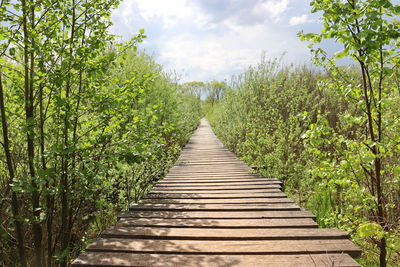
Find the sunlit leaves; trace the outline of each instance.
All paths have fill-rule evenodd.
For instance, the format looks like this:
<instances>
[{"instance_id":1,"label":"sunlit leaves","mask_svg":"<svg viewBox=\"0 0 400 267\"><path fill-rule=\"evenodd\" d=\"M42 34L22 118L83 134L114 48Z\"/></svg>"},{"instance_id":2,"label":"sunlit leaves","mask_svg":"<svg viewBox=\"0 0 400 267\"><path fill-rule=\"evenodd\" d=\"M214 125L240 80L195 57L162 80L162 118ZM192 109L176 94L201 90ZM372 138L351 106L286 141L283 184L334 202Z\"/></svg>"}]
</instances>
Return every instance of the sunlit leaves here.
<instances>
[{"instance_id":1,"label":"sunlit leaves","mask_svg":"<svg viewBox=\"0 0 400 267\"><path fill-rule=\"evenodd\" d=\"M386 266L386 257L385 252L388 247L385 240L390 240L389 245L396 238L394 234L398 229L398 212L393 208L396 202L399 187L394 185L395 177L393 170L398 164L395 159L399 152L392 140L398 138L399 124L394 115L398 107L398 94L394 92L398 78L398 71L396 74L397 57L399 53L399 23L398 18L400 6L389 0L378 0L364 1L360 0L338 1L317 0L311 2L312 12L321 12L324 26L320 33L314 34L298 33L301 39L311 42L309 47L314 54L316 63L325 67L331 76L324 84L333 92L338 92L354 110L347 110L340 115L340 123L348 126L348 130L336 129L328 124L329 132L321 131L327 126L325 117L308 131L307 139L312 154L319 156L319 166L314 168L313 175L329 174L331 181L342 180L342 174L353 177L359 185L365 188L364 192L374 199L373 203L358 201L351 207L355 210L365 209L368 213L358 215L357 223L363 223L358 232L359 236L376 239L380 247L380 265ZM318 46L325 39L333 39L344 46L342 50L330 55ZM358 64L360 73L350 73L351 69L338 66L336 61L343 58L353 60ZM331 140L335 148L330 154L325 152L327 148L325 139ZM333 163L332 157L350 163L345 165ZM351 196L355 196L351 189L344 192L351 202ZM395 227L389 231L388 225L395 223Z\"/></svg>"},{"instance_id":2,"label":"sunlit leaves","mask_svg":"<svg viewBox=\"0 0 400 267\"><path fill-rule=\"evenodd\" d=\"M0 8L0 54L1 70L5 88L6 112L10 122L10 140L17 177L11 184L1 180L0 189L7 194L5 203L6 209L1 213L6 229L10 223L9 192L16 193L22 206L22 216L26 225L27 247L41 245L50 251L50 261L57 260L61 266L66 264L73 248L78 250L81 244L67 236L72 235L84 240L83 235L94 234L92 229L101 230L116 209L127 208L129 196L137 200L160 178L173 163L181 146L187 141L188 136L197 124L199 116L199 101L191 96L181 96L175 90L174 86L163 73L160 66L146 56L136 54L137 46L146 36L141 28L127 43L118 43L115 35L109 34L111 9L118 5L119 1L27 1L22 6L20 1L3 1ZM50 236L50 244L43 235L43 244L32 240L32 225L44 227L44 220L50 226L44 234ZM34 150L33 160L27 159L26 135L33 138ZM39 207L32 209L30 194L39 192ZM32 163L36 172L32 176L27 175L26 163ZM25 119L26 106L33 106L33 115ZM15 254L14 247L9 247L6 253ZM48 254L43 251L35 254L41 257ZM2 154L0 166L4 168L4 159ZM57 239L51 239L51 235L58 235ZM3 262L7 267L10 262Z\"/></svg>"}]
</instances>

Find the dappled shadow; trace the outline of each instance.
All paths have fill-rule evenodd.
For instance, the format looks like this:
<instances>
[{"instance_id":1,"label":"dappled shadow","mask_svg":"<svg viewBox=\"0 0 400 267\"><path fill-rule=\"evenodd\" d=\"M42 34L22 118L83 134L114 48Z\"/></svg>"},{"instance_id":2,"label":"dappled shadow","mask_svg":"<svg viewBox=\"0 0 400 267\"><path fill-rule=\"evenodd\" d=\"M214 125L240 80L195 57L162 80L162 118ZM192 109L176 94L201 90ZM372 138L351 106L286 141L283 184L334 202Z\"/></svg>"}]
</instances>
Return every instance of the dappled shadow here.
<instances>
[{"instance_id":1,"label":"dappled shadow","mask_svg":"<svg viewBox=\"0 0 400 267\"><path fill-rule=\"evenodd\" d=\"M103 252L101 257L99 257L98 253L92 253L88 252L81 255L79 261L76 265L72 265L76 267L81 266L88 266L83 264L79 266L79 262L93 262L97 264L92 266L104 266L102 267L111 266L160 266L162 267L177 266L215 267L232 266L243 266L240 259L231 256L221 255L207 255L185 254L137 254L117 253Z\"/></svg>"},{"instance_id":2,"label":"dappled shadow","mask_svg":"<svg viewBox=\"0 0 400 267\"><path fill-rule=\"evenodd\" d=\"M97 253L86 252L81 255L79 259L73 267L86 266L84 262L89 262L96 263L90 266L100 266L104 267L111 266L150 266L159 267L179 266L212 267L235 266L243 266L247 267L251 266L292 267L361 267L346 254L321 254L287 255L283 257L280 255L251 255L250 257L246 255L209 255L181 254L134 254L122 253L102 252L101 256Z\"/></svg>"}]
</instances>

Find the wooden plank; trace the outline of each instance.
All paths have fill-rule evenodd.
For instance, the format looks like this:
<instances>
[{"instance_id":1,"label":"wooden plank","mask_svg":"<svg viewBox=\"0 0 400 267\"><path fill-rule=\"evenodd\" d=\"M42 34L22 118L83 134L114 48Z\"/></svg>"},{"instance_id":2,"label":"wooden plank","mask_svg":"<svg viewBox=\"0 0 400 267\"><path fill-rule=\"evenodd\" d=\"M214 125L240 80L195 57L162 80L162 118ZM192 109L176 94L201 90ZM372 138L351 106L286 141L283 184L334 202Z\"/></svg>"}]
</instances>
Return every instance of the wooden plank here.
<instances>
[{"instance_id":1,"label":"wooden plank","mask_svg":"<svg viewBox=\"0 0 400 267\"><path fill-rule=\"evenodd\" d=\"M233 160L241 162L244 162L239 159L233 154L226 153L226 151L222 151L216 152L211 151L205 152L206 151L201 152L193 150L189 151L187 151L183 150L183 154L181 158L178 159L181 160L198 160L203 161L209 159L210 161L214 159L217 160Z\"/></svg>"},{"instance_id":2,"label":"wooden plank","mask_svg":"<svg viewBox=\"0 0 400 267\"><path fill-rule=\"evenodd\" d=\"M227 189L215 190L211 189L199 190L194 189L180 190L172 189L174 190L162 189L153 189L149 192L154 193L173 193L190 194L196 192L202 193L205 194L229 194L233 195L235 194L256 193L278 193L282 191L278 188L274 189L259 189L255 188L257 189Z\"/></svg>"},{"instance_id":3,"label":"wooden plank","mask_svg":"<svg viewBox=\"0 0 400 267\"><path fill-rule=\"evenodd\" d=\"M197 175L200 176L214 178L219 178L238 177L242 177L246 178L248 177L261 178L275 180L280 180L275 178L269 177L264 177L256 173L242 172L213 172L209 171L211 172L201 173ZM188 175L188 173L170 173L165 177L184 177ZM193 176L197 173L192 173Z\"/></svg>"},{"instance_id":4,"label":"wooden plank","mask_svg":"<svg viewBox=\"0 0 400 267\"><path fill-rule=\"evenodd\" d=\"M309 254L338 253L346 253L354 257L359 257L362 251L353 245L350 241L345 239L313 240L254 240L236 241L216 240L212 241L204 240L164 240L113 238L96 238L94 242L88 245L87 251L110 252L114 251L117 252L134 253L140 252L169 254L167 253L208 254L213 255L217 254L232 255L248 254L259 255L274 255L279 254L283 255L294 254L304 254L305 251Z\"/></svg>"},{"instance_id":5,"label":"wooden plank","mask_svg":"<svg viewBox=\"0 0 400 267\"><path fill-rule=\"evenodd\" d=\"M163 199L161 198L143 199L139 202L141 203L165 204L167 203L194 204L251 204L274 203L295 203L292 199L285 197L280 198L248 198L242 199L244 198L232 199Z\"/></svg>"},{"instance_id":6,"label":"wooden plank","mask_svg":"<svg viewBox=\"0 0 400 267\"><path fill-rule=\"evenodd\" d=\"M209 156L206 158L205 159L204 155L198 155L198 156L191 154L186 154L178 158L177 162L179 163L182 162L184 163L189 162L198 162L200 163L211 162L223 164L224 162L228 162L237 161L243 163L245 162L239 160L237 157L233 156L223 155L222 157L221 155L215 156Z\"/></svg>"},{"instance_id":7,"label":"wooden plank","mask_svg":"<svg viewBox=\"0 0 400 267\"><path fill-rule=\"evenodd\" d=\"M226 184L232 184L243 185L250 184L255 185L253 184L263 185L280 184L283 182L278 181L274 181L262 180L258 178L254 179L247 179L249 178L241 179L211 179L203 178L199 179L181 178L176 179L168 178L162 180L157 183L159 185L169 184L184 185L217 185L215 186Z\"/></svg>"},{"instance_id":8,"label":"wooden plank","mask_svg":"<svg viewBox=\"0 0 400 267\"><path fill-rule=\"evenodd\" d=\"M202 154L197 154L199 155L191 154L187 154L184 156L179 158L177 162L212 162L221 163L225 161L236 161L241 163L245 163L236 157L229 155L222 155Z\"/></svg>"},{"instance_id":9,"label":"wooden plank","mask_svg":"<svg viewBox=\"0 0 400 267\"><path fill-rule=\"evenodd\" d=\"M200 185L202 184L196 185L158 185L158 184L152 188L154 189L152 190L173 190L177 191L184 190L197 190L195 191L211 190L215 191L216 190L244 190L265 189L279 189L282 187L281 186L277 184L267 185L224 185L226 184L218 185Z\"/></svg>"},{"instance_id":10,"label":"wooden plank","mask_svg":"<svg viewBox=\"0 0 400 267\"><path fill-rule=\"evenodd\" d=\"M242 172L238 173L238 172L235 173L224 170L223 173L219 173L215 172L211 173L201 172L200 171L196 172L192 171L176 173L171 173L167 175L164 179L174 178L175 179L183 179L181 178L190 179L243 179L251 179L258 178L256 179L268 178L266 177L258 176L251 173Z\"/></svg>"},{"instance_id":11,"label":"wooden plank","mask_svg":"<svg viewBox=\"0 0 400 267\"><path fill-rule=\"evenodd\" d=\"M246 173L242 172L243 173L192 173L185 173L167 174L165 178L163 179L174 178L178 179L181 178L185 178L189 179L193 178L204 179L218 179L216 178L223 179L227 179L232 178L236 179L238 178L249 179L253 178L254 179L262 179L279 180L277 179L273 179L266 177L264 177L250 173Z\"/></svg>"},{"instance_id":12,"label":"wooden plank","mask_svg":"<svg viewBox=\"0 0 400 267\"><path fill-rule=\"evenodd\" d=\"M120 266L128 267L143 266L166 267L176 267L180 266L191 267L213 267L232 266L239 267L260 266L299 267L326 267L330 266L351 267L360 267L360 265L356 262L347 254L328 254L324 253L320 254L279 255L209 255L161 254L119 253L103 252L99 253L93 252L85 252L79 256L79 258L73 262L72 267L84 267L88 266L111 267Z\"/></svg>"},{"instance_id":13,"label":"wooden plank","mask_svg":"<svg viewBox=\"0 0 400 267\"><path fill-rule=\"evenodd\" d=\"M212 220L215 219L259 219L282 218L290 218L288 219L297 218L316 218L311 212L305 211L258 211L254 212L248 211L238 211L234 212L228 211L220 211L216 212L204 211L183 211L179 212L175 211L156 211L135 211L121 212L118 216L118 218L128 217L135 218L173 218L208 219Z\"/></svg>"},{"instance_id":14,"label":"wooden plank","mask_svg":"<svg viewBox=\"0 0 400 267\"><path fill-rule=\"evenodd\" d=\"M198 168L186 167L188 173L182 172L182 168L178 169L174 169L174 172L168 174L168 176L180 176L188 174L192 174L193 175L197 174L207 176L218 176L222 177L227 176L246 176L244 177L251 176L261 178L277 178L275 177L269 177L263 176L258 173L251 170L246 169L236 170L229 168L225 168L221 169L217 168ZM209 170L205 173L204 171L205 169ZM203 172L200 171L203 170Z\"/></svg>"},{"instance_id":15,"label":"wooden plank","mask_svg":"<svg viewBox=\"0 0 400 267\"><path fill-rule=\"evenodd\" d=\"M248 168L248 165L245 165L243 162L235 160L218 160L214 161L206 160L200 160L196 161L192 160L182 160L182 159L177 161L175 166L198 165L228 165L232 164L236 166Z\"/></svg>"},{"instance_id":16,"label":"wooden plank","mask_svg":"<svg viewBox=\"0 0 400 267\"><path fill-rule=\"evenodd\" d=\"M267 229L207 229L207 231L201 228L197 228L193 227L189 228L150 227L129 227L113 226L102 232L101 237L106 238L119 238L142 239L157 239L180 240L298 240L341 239L346 239L350 236L345 232L338 229L321 229L317 228L303 229L289 229L285 228Z\"/></svg>"},{"instance_id":17,"label":"wooden plank","mask_svg":"<svg viewBox=\"0 0 400 267\"><path fill-rule=\"evenodd\" d=\"M242 176L244 175L236 176L206 176L203 175L199 176L168 176L158 182L173 181L175 181L182 182L186 180L193 182L201 183L204 182L225 182L229 181L240 182L262 182L272 184L280 184L283 182L279 181L276 181L255 176L251 175L252 176Z\"/></svg>"},{"instance_id":18,"label":"wooden plank","mask_svg":"<svg viewBox=\"0 0 400 267\"><path fill-rule=\"evenodd\" d=\"M187 179L181 179L183 180L175 179L171 179L167 180L163 180L162 182L158 182L157 185L161 187L166 186L190 187L191 186L195 187L208 186L215 186L217 187L234 185L232 186L251 186L255 185L260 186L273 186L277 185L279 189L280 186L281 188L281 183L276 182L258 181L248 180L250 181L240 180L203 180L199 181Z\"/></svg>"},{"instance_id":19,"label":"wooden plank","mask_svg":"<svg viewBox=\"0 0 400 267\"><path fill-rule=\"evenodd\" d=\"M219 175L215 174L194 176L195 177L186 176L188 175L184 174L182 175L167 175L164 179L160 180L160 181L177 179L176 180L188 179L205 180L213 180L211 181L220 180L222 181L227 180L236 180L234 181L240 180L247 181L252 180L257 181L272 182L281 183L280 179L264 177L258 175L250 174L234 174L228 175L230 174Z\"/></svg>"},{"instance_id":20,"label":"wooden plank","mask_svg":"<svg viewBox=\"0 0 400 267\"><path fill-rule=\"evenodd\" d=\"M178 162L215 162L223 164L222 162L225 161L234 161L238 162L242 164L246 164L241 160L239 159L233 154L225 154L227 153L221 151L216 153L211 151L209 153L207 152L201 152L199 153L193 150L188 153L184 152L186 154L184 155L178 159Z\"/></svg>"},{"instance_id":21,"label":"wooden plank","mask_svg":"<svg viewBox=\"0 0 400 267\"><path fill-rule=\"evenodd\" d=\"M248 173L253 170L249 168L240 167L236 165L228 166L228 165L208 167L200 166L188 166L190 165L183 166L175 165L171 170L171 174L180 174L188 172L189 173L206 173L215 174L227 172L233 174L248 174Z\"/></svg>"},{"instance_id":22,"label":"wooden plank","mask_svg":"<svg viewBox=\"0 0 400 267\"><path fill-rule=\"evenodd\" d=\"M212 177L203 176L199 177L189 177L185 176L179 177L167 177L159 181L159 183L174 181L179 182L184 182L187 180L188 182L197 183L204 183L202 182L208 183L206 182L221 183L228 182L230 181L238 183L243 182L255 182L260 183L275 184L279 184L283 183L279 180L275 179L263 178L251 175L252 176L243 176L229 177L225 176L217 177L212 176Z\"/></svg>"},{"instance_id":23,"label":"wooden plank","mask_svg":"<svg viewBox=\"0 0 400 267\"><path fill-rule=\"evenodd\" d=\"M188 179L169 179L157 183L157 186L161 187L166 186L191 187L189 186L197 187L214 186L218 187L227 186L264 186L275 186L279 189L282 185L282 183L274 182L262 181L258 181L248 180L250 181L242 180L236 180L232 179L228 180L203 180L199 181Z\"/></svg>"},{"instance_id":24,"label":"wooden plank","mask_svg":"<svg viewBox=\"0 0 400 267\"><path fill-rule=\"evenodd\" d=\"M241 170L249 170L249 166L244 165L244 163L230 161L230 162L219 163L209 162L208 163L194 162L195 161L190 162L186 161L187 162L182 162L176 163L175 167L176 166L181 167L187 167L195 169L208 168L217 168L215 169L225 168Z\"/></svg>"},{"instance_id":25,"label":"wooden plank","mask_svg":"<svg viewBox=\"0 0 400 267\"><path fill-rule=\"evenodd\" d=\"M180 219L158 218L122 218L118 221L117 226L145 226L158 227L160 226L182 228L186 227L207 228L230 228L228 229L256 228L260 229L267 228L317 228L317 223L311 218L290 219L286 218L280 219L211 219Z\"/></svg>"},{"instance_id":26,"label":"wooden plank","mask_svg":"<svg viewBox=\"0 0 400 267\"><path fill-rule=\"evenodd\" d=\"M157 183L157 186L212 186L235 185L240 185L244 186L253 185L275 185L275 184L279 185L282 183L278 182L272 181L271 182L267 181L262 181L250 179L246 180L236 180L232 179L226 180L207 180L203 179L199 181L187 179L165 179Z\"/></svg>"},{"instance_id":27,"label":"wooden plank","mask_svg":"<svg viewBox=\"0 0 400 267\"><path fill-rule=\"evenodd\" d=\"M205 174L207 173L211 175L216 174L224 174L225 172L229 175L230 174L234 175L247 174L251 174L252 169L246 168L236 167L232 166L221 166L217 167L189 166L177 166L173 167L170 171L171 175L180 175L188 173L191 174L199 173L201 174Z\"/></svg>"},{"instance_id":28,"label":"wooden plank","mask_svg":"<svg viewBox=\"0 0 400 267\"><path fill-rule=\"evenodd\" d=\"M278 183L270 183L272 184L264 183L254 183L244 182L237 184L239 183L204 183L200 182L196 184L187 184L183 183L179 184L169 184L166 182L163 183L155 185L155 188L162 188L166 187L171 188L178 188L176 189L183 188L188 189L192 188L197 189L206 189L213 188L217 190L221 188L239 188L248 189L246 188L253 189L262 189L281 188L281 185Z\"/></svg>"},{"instance_id":29,"label":"wooden plank","mask_svg":"<svg viewBox=\"0 0 400 267\"><path fill-rule=\"evenodd\" d=\"M238 178L242 177L247 178L255 178L255 177L259 178L263 178L263 177L252 174L254 173L242 172L235 172L227 170L224 170L220 172L215 172L193 171L189 171L185 172L181 172L183 171L171 173L166 176L166 178L171 178L169 177L178 178Z\"/></svg>"},{"instance_id":30,"label":"wooden plank","mask_svg":"<svg viewBox=\"0 0 400 267\"><path fill-rule=\"evenodd\" d=\"M235 167L234 166L228 166L210 167L196 166L198 167L192 166L177 166L171 169L171 175L193 174L203 174L207 173L211 175L216 174L222 174L227 173L227 175L231 175L250 174L251 169L247 169Z\"/></svg>"},{"instance_id":31,"label":"wooden plank","mask_svg":"<svg viewBox=\"0 0 400 267\"><path fill-rule=\"evenodd\" d=\"M300 208L297 204L291 203L273 203L251 204L193 204L152 204L140 203L134 205L130 207L130 211L180 211L293 211L300 210Z\"/></svg>"},{"instance_id":32,"label":"wooden plank","mask_svg":"<svg viewBox=\"0 0 400 267\"><path fill-rule=\"evenodd\" d=\"M208 146L204 144L199 144L202 146L188 144L183 148L187 151L195 150L197 152L204 152L221 153L230 154L234 155L234 154L222 146L216 145L210 145Z\"/></svg>"},{"instance_id":33,"label":"wooden plank","mask_svg":"<svg viewBox=\"0 0 400 267\"><path fill-rule=\"evenodd\" d=\"M206 163L223 164L227 162L238 162L241 164L246 164L234 157L230 156L216 155L217 156L208 155L205 159L204 155L198 155L200 156L191 155L193 156L188 156L180 158L177 161L178 164L202 163Z\"/></svg>"},{"instance_id":34,"label":"wooden plank","mask_svg":"<svg viewBox=\"0 0 400 267\"><path fill-rule=\"evenodd\" d=\"M230 194L222 193L175 193L177 192L168 193L164 192L158 193L149 192L143 199L152 198L160 198L187 199L185 198L194 199L221 199L254 198L277 198L288 197L282 191L278 190L272 190L268 192L258 193L251 193L253 194L245 193Z\"/></svg>"},{"instance_id":35,"label":"wooden plank","mask_svg":"<svg viewBox=\"0 0 400 267\"><path fill-rule=\"evenodd\" d=\"M218 165L229 164L235 162L240 166L249 167L243 161L238 159L239 158L235 158L234 154L230 154L225 151L205 151L201 152L193 150L191 151L187 151L190 152L186 154L179 158L177 162L185 164L186 163L198 162L201 164L205 163L212 164L220 164Z\"/></svg>"}]
</instances>

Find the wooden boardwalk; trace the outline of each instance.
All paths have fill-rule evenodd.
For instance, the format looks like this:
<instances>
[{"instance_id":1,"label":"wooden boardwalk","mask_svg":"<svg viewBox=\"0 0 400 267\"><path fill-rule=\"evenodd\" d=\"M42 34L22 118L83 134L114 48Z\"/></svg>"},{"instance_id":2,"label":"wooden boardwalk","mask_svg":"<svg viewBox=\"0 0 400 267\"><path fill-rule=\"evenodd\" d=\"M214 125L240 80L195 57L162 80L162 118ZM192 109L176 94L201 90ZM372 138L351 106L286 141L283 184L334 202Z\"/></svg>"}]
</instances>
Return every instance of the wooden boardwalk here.
<instances>
[{"instance_id":1,"label":"wooden boardwalk","mask_svg":"<svg viewBox=\"0 0 400 267\"><path fill-rule=\"evenodd\" d=\"M259 177L248 173L249 167L239 160L221 144L213 133L208 123L203 119L187 145L177 163L166 177L156 185L146 197L128 211L120 214L117 225L106 230L73 262L72 266L214 266L302 266L341 267L360 266L352 259L359 256L361 251L349 241L346 233L337 229L318 229L312 213L303 210L281 191L281 184L279 180Z\"/></svg>"}]
</instances>

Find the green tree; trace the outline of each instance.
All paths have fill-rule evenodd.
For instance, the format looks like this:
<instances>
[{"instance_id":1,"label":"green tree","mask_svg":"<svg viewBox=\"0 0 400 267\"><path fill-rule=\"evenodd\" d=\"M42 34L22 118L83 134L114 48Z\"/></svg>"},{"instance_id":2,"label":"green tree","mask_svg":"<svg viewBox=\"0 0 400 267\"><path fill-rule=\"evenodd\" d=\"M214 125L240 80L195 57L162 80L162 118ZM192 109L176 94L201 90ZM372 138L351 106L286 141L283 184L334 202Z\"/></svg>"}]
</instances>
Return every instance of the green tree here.
<instances>
[{"instance_id":1,"label":"green tree","mask_svg":"<svg viewBox=\"0 0 400 267\"><path fill-rule=\"evenodd\" d=\"M21 266L66 266L85 244L87 238L93 236L115 220L115 213L137 200L163 175L173 163L181 147L187 140L190 133L197 125L199 117L199 101L195 96L177 93L175 84L166 77L161 67L150 58L136 52L137 45L145 38L143 29L127 43L117 43L114 36L109 33L111 11L120 1L53 0L49 1L22 0L18 1L1 1L0 5L0 109L2 132L1 144L4 149L0 156L0 214L2 219L0 230L0 265L12 266L18 253Z\"/></svg>"},{"instance_id":2,"label":"green tree","mask_svg":"<svg viewBox=\"0 0 400 267\"><path fill-rule=\"evenodd\" d=\"M190 81L192 82L188 82L182 85L183 90L191 94L193 94L197 96L200 99L202 96L206 91L206 85L204 82L198 81Z\"/></svg>"},{"instance_id":3,"label":"green tree","mask_svg":"<svg viewBox=\"0 0 400 267\"><path fill-rule=\"evenodd\" d=\"M211 101L211 105L214 105L214 103L220 101L218 100L222 99L225 93L228 89L229 88L225 81L222 82L218 81L213 81L208 84L208 90L207 99L210 103Z\"/></svg>"},{"instance_id":4,"label":"green tree","mask_svg":"<svg viewBox=\"0 0 400 267\"><path fill-rule=\"evenodd\" d=\"M324 27L319 34L299 34L303 40L311 41L311 49L315 54L318 63L328 68L333 78L337 80L335 84L337 89L346 100L357 104L362 115L358 118L349 113L347 117L353 124L358 123L366 132L359 141L362 146L358 148L363 154L358 166L364 173L364 183L374 198L374 208L369 216L380 226L381 231L388 233L393 219L398 221L399 217L394 218L391 199L391 182L393 175L391 158L398 152L395 144L399 137L393 130L398 128L390 114L390 107L393 103L393 96L395 89L393 82L396 78L396 73L393 67L399 64L399 49L400 25L398 19L400 6L392 4L390 0L377 0L363 1L359 0L337 1L317 0L311 2L312 12L322 12ZM336 59L347 57L358 63L360 74L360 83L349 80L349 75L345 73L343 68L336 67ZM336 53L331 59L322 48L315 48L315 44L320 43L326 39L332 39L343 44L343 50ZM379 230L376 236L378 240L380 252L380 266L387 266L387 234L380 234Z\"/></svg>"}]
</instances>

